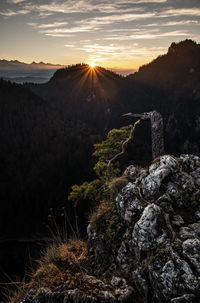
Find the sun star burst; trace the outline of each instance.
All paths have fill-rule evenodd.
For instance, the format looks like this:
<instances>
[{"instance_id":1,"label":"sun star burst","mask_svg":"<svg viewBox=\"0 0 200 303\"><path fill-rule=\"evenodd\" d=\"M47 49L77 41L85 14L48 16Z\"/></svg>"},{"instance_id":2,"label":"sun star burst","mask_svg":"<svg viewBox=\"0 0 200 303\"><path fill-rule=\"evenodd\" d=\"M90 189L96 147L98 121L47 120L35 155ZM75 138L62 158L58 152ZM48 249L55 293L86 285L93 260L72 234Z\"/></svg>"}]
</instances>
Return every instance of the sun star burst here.
<instances>
[{"instance_id":1,"label":"sun star burst","mask_svg":"<svg viewBox=\"0 0 200 303\"><path fill-rule=\"evenodd\" d=\"M92 67L92 69L96 67L96 64L94 62L90 62L89 65L91 69Z\"/></svg>"}]
</instances>

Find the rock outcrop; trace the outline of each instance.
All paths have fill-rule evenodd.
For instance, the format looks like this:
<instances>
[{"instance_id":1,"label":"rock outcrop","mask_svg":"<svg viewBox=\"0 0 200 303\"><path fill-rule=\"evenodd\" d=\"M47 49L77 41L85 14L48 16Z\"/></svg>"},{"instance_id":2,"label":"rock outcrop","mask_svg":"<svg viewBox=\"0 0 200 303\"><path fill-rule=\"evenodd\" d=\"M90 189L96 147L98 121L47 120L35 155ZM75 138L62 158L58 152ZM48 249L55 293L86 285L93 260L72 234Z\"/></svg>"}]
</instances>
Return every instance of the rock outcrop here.
<instances>
[{"instance_id":1,"label":"rock outcrop","mask_svg":"<svg viewBox=\"0 0 200 303\"><path fill-rule=\"evenodd\" d=\"M192 155L182 155L178 158L168 155L159 157L148 169L139 170L132 166L128 168L131 180L118 194L113 202L118 218L116 225L114 238L117 243L108 243L109 236L107 226L98 227L93 223L88 226L88 243L94 257L92 267L91 274L87 280L92 284L96 283L98 291L96 295L88 296L76 289L65 292L43 290L36 295L33 290L21 301L25 303L46 302L123 302L160 303L165 302L176 303L199 302L200 292L200 158ZM110 220L112 222L112 213Z\"/></svg>"},{"instance_id":2,"label":"rock outcrop","mask_svg":"<svg viewBox=\"0 0 200 303\"><path fill-rule=\"evenodd\" d=\"M147 169L143 169L135 176L135 180L127 184L121 191L116 198L115 202L118 213L124 225L124 232L120 240L121 242L112 266L117 271L119 276L127 277L127 281L141 296L143 302L197 302L200 295L200 183L200 158L192 155L181 155L179 159L169 155L165 155L161 157ZM98 234L92 226L88 226L89 238L89 242L93 245L96 258L100 260L105 249L103 233ZM112 268L109 273L112 274ZM132 169L135 173L134 166Z\"/></svg>"}]
</instances>

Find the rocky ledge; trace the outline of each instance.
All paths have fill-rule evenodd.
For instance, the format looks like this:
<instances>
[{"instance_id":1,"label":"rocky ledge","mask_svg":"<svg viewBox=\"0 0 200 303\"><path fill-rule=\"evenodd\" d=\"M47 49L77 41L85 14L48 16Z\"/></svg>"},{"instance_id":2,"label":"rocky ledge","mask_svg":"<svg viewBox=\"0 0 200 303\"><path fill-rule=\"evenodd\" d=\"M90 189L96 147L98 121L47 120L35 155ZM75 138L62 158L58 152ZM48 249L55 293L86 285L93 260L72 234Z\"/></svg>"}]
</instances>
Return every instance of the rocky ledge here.
<instances>
[{"instance_id":1,"label":"rocky ledge","mask_svg":"<svg viewBox=\"0 0 200 303\"><path fill-rule=\"evenodd\" d=\"M192 155L182 155L178 158L170 155L165 155L156 159L148 169L139 169L133 166L127 168L126 173L128 184L121 189L112 203L115 213L115 218L113 222L117 222L114 231L114 236L109 235L108 225L110 226L113 214L110 214L110 218L104 226L100 227L93 223L88 225L88 243L92 256L90 275L83 274L87 284L95 286L96 292L88 295L84 292L84 288L67 290L67 291L43 289L37 292L32 288L22 302L26 303L55 302L70 302L74 303L93 302L135 302L152 303L169 302L174 303L199 302L200 294L200 158ZM109 237L118 242L114 245L109 241Z\"/></svg>"}]
</instances>

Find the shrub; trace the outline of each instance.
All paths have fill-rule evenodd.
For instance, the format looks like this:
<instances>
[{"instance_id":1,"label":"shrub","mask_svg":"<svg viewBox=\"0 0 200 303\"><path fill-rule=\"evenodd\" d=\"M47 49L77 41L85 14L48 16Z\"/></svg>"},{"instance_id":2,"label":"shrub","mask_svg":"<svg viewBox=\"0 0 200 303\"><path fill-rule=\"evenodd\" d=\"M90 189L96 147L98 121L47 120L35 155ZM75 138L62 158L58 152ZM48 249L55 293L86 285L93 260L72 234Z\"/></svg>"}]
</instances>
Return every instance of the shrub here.
<instances>
[{"instance_id":1,"label":"shrub","mask_svg":"<svg viewBox=\"0 0 200 303\"><path fill-rule=\"evenodd\" d=\"M74 185L68 197L69 200L73 201L74 205L77 206L77 203L81 201L91 202L99 202L108 198L109 196L108 183L119 175L121 170L119 161L112 162L108 167L108 162L114 156L120 152L122 143L129 135L132 125L128 125L119 129L114 129L109 132L106 139L100 143L94 145L95 151L93 155L98 158L98 160L94 167L94 169L97 177L98 178L90 182L84 182L81 186Z\"/></svg>"}]
</instances>

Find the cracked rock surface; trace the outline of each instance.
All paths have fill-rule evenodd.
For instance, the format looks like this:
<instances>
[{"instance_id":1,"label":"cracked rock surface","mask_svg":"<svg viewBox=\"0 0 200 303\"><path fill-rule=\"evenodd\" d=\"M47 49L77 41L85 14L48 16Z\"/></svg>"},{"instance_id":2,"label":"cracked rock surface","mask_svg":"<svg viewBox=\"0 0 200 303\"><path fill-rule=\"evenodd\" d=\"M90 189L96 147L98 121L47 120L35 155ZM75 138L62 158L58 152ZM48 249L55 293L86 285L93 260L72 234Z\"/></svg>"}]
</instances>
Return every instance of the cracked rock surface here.
<instances>
[{"instance_id":1,"label":"cracked rock surface","mask_svg":"<svg viewBox=\"0 0 200 303\"><path fill-rule=\"evenodd\" d=\"M200 158L192 155L182 155L178 158L170 155L164 155L159 158L147 169L138 170L133 165L127 168L126 172L130 175L129 182L118 194L113 202L117 217L113 238L109 233L111 231L105 226L99 229L93 224L88 225L88 242L94 257L93 271L90 276L86 276L87 282L99 289L96 295L88 296L76 288L66 292L61 291L53 292L43 288L37 295L32 289L24 298L23 303L58 302L62 303L97 302L116 302L127 303L131 302L142 303L173 303L200 302Z\"/></svg>"},{"instance_id":2,"label":"cracked rock surface","mask_svg":"<svg viewBox=\"0 0 200 303\"><path fill-rule=\"evenodd\" d=\"M119 236L120 245L114 253L116 256L113 262L117 271L119 276L126 277L127 284L134 288L140 294L141 302L176 302L200 302L200 206L200 158L192 155L181 155L179 158L169 155L162 156L146 170L141 170L138 174L134 181L130 182L120 191L115 200L115 205L119 216L124 226L124 230L123 234ZM98 261L99 257L98 252L104 251L105 243L101 241L102 235L100 236L90 225L89 242L95 243L94 251ZM132 167L133 171L132 176L136 171ZM131 175L131 166L129 169Z\"/></svg>"}]
</instances>

